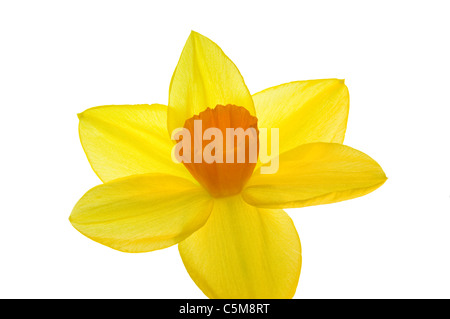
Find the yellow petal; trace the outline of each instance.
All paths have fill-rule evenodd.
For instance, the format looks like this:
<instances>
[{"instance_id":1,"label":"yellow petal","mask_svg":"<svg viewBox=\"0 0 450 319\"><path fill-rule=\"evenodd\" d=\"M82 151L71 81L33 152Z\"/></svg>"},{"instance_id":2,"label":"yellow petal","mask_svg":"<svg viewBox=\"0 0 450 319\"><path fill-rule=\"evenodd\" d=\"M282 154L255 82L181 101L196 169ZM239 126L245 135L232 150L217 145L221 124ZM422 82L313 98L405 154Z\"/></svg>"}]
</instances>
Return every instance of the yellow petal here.
<instances>
[{"instance_id":1,"label":"yellow petal","mask_svg":"<svg viewBox=\"0 0 450 319\"><path fill-rule=\"evenodd\" d=\"M292 82L269 88L253 95L256 112L258 119L258 127L270 129L271 128L279 128L280 146L279 155L302 144L317 142L342 143L344 139L349 108L349 96L347 87L342 80L332 79L324 80L316 80Z\"/></svg>"},{"instance_id":2,"label":"yellow petal","mask_svg":"<svg viewBox=\"0 0 450 319\"><path fill-rule=\"evenodd\" d=\"M170 133L177 128L183 127L186 120L194 115L199 113L207 108L214 108L217 104L224 105L231 104L244 107L253 115L255 114L253 102L252 98L237 67L232 62L223 52L218 45L207 38L193 31L189 37L182 52L180 59L172 77L169 95L168 128Z\"/></svg>"},{"instance_id":3,"label":"yellow petal","mask_svg":"<svg viewBox=\"0 0 450 319\"><path fill-rule=\"evenodd\" d=\"M300 273L301 263L301 250L300 241L293 222L285 212L281 210L258 209L245 203L240 196L216 199L213 210L205 226L179 244L179 251L185 266L191 277L201 290L210 298L292 298L295 293Z\"/></svg>"},{"instance_id":4,"label":"yellow petal","mask_svg":"<svg viewBox=\"0 0 450 319\"><path fill-rule=\"evenodd\" d=\"M368 194L382 185L387 179L382 169L378 163L367 155L357 150L341 144L329 143L313 143L300 146L279 156L279 169L277 173L264 175L259 173L253 175L243 192L243 197L247 203L258 207L273 208L290 208L332 203L354 198Z\"/></svg>"},{"instance_id":5,"label":"yellow petal","mask_svg":"<svg viewBox=\"0 0 450 319\"><path fill-rule=\"evenodd\" d=\"M70 220L73 226L84 235L95 241L117 250L128 252L145 252L167 247L179 242L204 225L211 212L213 202L210 196L200 187L187 180L175 176L150 174L123 178L92 188L78 202L71 213Z\"/></svg>"},{"instance_id":6,"label":"yellow petal","mask_svg":"<svg viewBox=\"0 0 450 319\"><path fill-rule=\"evenodd\" d=\"M106 182L118 178L138 174L143 174L156 172L179 176L192 180L191 176L182 164L172 162L171 153L173 143L167 133L167 107L163 105L153 105L116 105L96 107L87 110L80 114L79 133L82 146L93 169L102 181Z\"/></svg>"}]
</instances>

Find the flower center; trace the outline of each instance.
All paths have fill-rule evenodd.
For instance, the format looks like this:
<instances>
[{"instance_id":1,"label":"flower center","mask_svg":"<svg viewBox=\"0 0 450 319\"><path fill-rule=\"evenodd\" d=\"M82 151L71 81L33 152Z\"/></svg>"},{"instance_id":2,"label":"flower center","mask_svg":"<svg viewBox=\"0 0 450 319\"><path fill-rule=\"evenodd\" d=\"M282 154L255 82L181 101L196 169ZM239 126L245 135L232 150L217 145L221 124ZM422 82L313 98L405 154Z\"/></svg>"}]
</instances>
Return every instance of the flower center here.
<instances>
[{"instance_id":1,"label":"flower center","mask_svg":"<svg viewBox=\"0 0 450 319\"><path fill-rule=\"evenodd\" d=\"M242 107L233 105L218 105L213 109L209 108L187 120L184 126L190 132L192 149L190 156L190 163L182 162L195 179L215 197L222 197L235 195L239 193L252 174L257 162L259 146L257 118L251 115L248 110Z\"/></svg>"}]
</instances>

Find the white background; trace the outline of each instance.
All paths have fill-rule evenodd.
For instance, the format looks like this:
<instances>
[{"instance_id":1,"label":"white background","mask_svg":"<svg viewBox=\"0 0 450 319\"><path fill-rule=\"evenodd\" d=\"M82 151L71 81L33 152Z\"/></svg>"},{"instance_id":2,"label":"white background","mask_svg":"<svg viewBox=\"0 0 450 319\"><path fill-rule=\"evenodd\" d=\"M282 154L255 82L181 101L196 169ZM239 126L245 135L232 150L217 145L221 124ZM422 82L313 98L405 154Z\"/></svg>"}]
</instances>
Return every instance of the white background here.
<instances>
[{"instance_id":1,"label":"white background","mask_svg":"<svg viewBox=\"0 0 450 319\"><path fill-rule=\"evenodd\" d=\"M0 116L1 125L0 298L205 298L185 271L176 247L144 254L121 253L91 241L76 231L68 221L71 210L78 199L90 188L100 183L85 157L78 138L76 114L90 107L109 104L167 103L169 82L185 42L192 29L216 41L239 68L251 93L288 81L335 77L346 79L351 98L349 122L345 143L370 155L382 165L389 179L378 191L361 198L330 205L288 210L299 232L303 249L303 268L295 298L450 298L450 162L449 95L450 89L449 4L445 1L239 1L0 1Z\"/></svg>"}]
</instances>

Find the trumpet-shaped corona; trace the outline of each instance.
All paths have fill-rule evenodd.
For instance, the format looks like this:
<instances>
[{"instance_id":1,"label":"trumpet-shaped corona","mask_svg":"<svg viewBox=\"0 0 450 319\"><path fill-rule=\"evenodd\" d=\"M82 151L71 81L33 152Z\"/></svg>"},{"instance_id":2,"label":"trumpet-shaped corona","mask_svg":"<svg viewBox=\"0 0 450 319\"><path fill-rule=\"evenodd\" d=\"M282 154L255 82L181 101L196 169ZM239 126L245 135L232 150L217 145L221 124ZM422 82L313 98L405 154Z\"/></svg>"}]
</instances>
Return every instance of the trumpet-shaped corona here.
<instances>
[{"instance_id":1,"label":"trumpet-shaped corona","mask_svg":"<svg viewBox=\"0 0 450 319\"><path fill-rule=\"evenodd\" d=\"M186 121L184 127L189 133L185 136L180 135L177 142L185 146L180 149L180 156L184 165L196 180L209 191L212 196L217 197L231 196L240 193L242 189L251 176L256 165L259 145L257 119L248 112L245 108L233 105L218 105L213 109L209 108L199 114L192 117ZM185 137L189 141L182 141Z\"/></svg>"}]
</instances>

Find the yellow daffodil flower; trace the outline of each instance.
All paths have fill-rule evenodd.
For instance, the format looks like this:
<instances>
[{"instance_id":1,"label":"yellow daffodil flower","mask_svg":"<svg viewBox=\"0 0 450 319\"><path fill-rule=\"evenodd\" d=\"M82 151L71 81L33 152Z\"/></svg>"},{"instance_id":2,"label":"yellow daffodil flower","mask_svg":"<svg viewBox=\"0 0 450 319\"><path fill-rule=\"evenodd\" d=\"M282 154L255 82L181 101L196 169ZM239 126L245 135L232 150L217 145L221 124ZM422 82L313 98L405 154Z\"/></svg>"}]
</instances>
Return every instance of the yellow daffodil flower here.
<instances>
[{"instance_id":1,"label":"yellow daffodil flower","mask_svg":"<svg viewBox=\"0 0 450 319\"><path fill-rule=\"evenodd\" d=\"M273 87L251 96L238 69L216 44L196 32L192 32L185 45L170 84L168 105L114 105L91 108L80 114L79 132L82 145L94 171L104 183L88 191L76 204L70 216L70 222L81 233L95 241L120 251L136 253L157 250L176 244L188 273L201 290L210 298L293 298L301 270L301 247L299 238L291 218L281 209L333 203L365 195L379 187L387 180L382 168L369 156L343 144L349 108L348 89L342 80L332 79L293 82ZM222 131L228 127L279 128L279 170L272 174L262 174L260 169L265 163L175 163L171 157L175 143L170 136L176 128L185 128L192 132L194 119L202 119L204 128L215 127Z\"/></svg>"}]
</instances>

